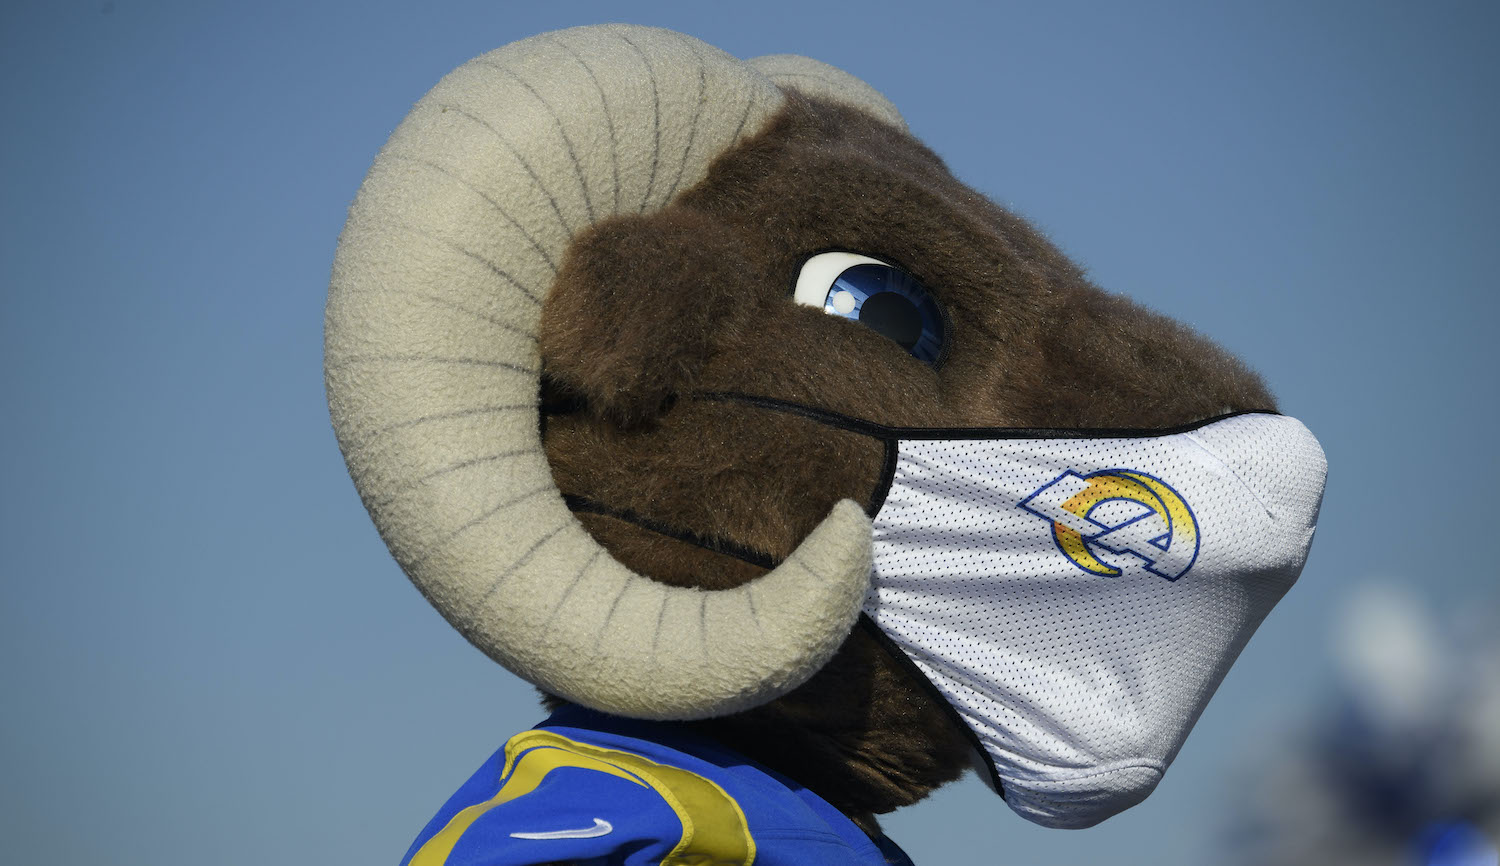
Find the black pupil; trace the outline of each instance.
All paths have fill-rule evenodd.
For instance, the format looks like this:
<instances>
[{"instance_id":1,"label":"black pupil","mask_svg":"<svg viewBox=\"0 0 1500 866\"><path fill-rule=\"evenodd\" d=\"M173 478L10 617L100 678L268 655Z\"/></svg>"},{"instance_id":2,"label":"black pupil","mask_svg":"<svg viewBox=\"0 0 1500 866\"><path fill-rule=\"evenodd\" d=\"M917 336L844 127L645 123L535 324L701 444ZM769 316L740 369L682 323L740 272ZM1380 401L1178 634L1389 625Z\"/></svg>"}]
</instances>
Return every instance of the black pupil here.
<instances>
[{"instance_id":1,"label":"black pupil","mask_svg":"<svg viewBox=\"0 0 1500 866\"><path fill-rule=\"evenodd\" d=\"M881 292L866 298L858 314L860 322L901 345L905 349L910 350L922 335L922 317L917 307L910 300L894 292Z\"/></svg>"}]
</instances>

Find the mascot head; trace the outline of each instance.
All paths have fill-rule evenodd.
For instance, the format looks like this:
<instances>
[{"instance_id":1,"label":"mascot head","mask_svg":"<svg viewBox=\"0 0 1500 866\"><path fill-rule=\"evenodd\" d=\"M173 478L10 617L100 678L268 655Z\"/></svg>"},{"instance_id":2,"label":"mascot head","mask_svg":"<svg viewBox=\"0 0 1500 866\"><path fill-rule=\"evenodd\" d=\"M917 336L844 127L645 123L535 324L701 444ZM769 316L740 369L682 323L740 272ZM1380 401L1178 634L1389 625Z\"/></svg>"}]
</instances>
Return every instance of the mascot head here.
<instances>
[{"instance_id":1,"label":"mascot head","mask_svg":"<svg viewBox=\"0 0 1500 866\"><path fill-rule=\"evenodd\" d=\"M897 109L865 83L815 60L781 55L742 61L680 33L614 24L544 34L482 55L452 72L416 105L378 156L351 210L336 259L327 312L325 373L335 429L360 495L394 556L428 600L474 645L557 700L637 719L681 720L800 780L858 820L916 800L975 762L1018 811L1045 824L1084 826L1145 797L1255 625L1300 569L1321 488L1321 455L1304 431L1255 426L1275 405L1256 375L1187 328L1100 290L1033 228L956 180L939 158L908 134ZM1225 528L1252 499L1265 507L1269 555ZM1181 649L1143 680L1132 673L1156 664L1153 640ZM1299 464L1287 483L1264 466L1293 451ZM1189 463L1207 481L1177 481L1168 469ZM1102 736L1073 708L1114 721ZM1114 638L1124 619L1148 645ZM1104 791L1078 780L1121 771ZM1209 587L1202 603L1172 600L1196 587ZM911 567L910 543L938 553ZM1104 663L1105 644L1130 655ZM987 484L1004 474L1014 495Z\"/></svg>"}]
</instances>

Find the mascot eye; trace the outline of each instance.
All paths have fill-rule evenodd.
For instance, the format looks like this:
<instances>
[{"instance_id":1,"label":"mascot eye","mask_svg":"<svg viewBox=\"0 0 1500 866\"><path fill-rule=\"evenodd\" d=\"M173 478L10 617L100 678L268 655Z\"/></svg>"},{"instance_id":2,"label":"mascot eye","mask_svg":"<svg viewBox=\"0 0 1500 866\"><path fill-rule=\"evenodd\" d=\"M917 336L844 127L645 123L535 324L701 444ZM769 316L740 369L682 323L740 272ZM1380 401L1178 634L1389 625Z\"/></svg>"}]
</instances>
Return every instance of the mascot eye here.
<instances>
[{"instance_id":1,"label":"mascot eye","mask_svg":"<svg viewBox=\"0 0 1500 866\"><path fill-rule=\"evenodd\" d=\"M917 359L936 367L946 348L946 318L928 289L905 271L870 257L848 252L829 252L813 256L805 262L799 274L794 296L795 302L823 309L826 313L859 322L898 343Z\"/></svg>"}]
</instances>

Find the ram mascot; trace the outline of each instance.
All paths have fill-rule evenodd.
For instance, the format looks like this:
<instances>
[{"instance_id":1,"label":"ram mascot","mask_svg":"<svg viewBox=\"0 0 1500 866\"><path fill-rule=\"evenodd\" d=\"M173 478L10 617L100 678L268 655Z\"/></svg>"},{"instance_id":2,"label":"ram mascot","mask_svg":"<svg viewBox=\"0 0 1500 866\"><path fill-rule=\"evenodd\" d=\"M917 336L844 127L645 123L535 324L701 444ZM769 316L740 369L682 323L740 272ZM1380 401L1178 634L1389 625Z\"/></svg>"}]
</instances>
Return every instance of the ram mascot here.
<instances>
[{"instance_id":1,"label":"ram mascot","mask_svg":"<svg viewBox=\"0 0 1500 866\"><path fill-rule=\"evenodd\" d=\"M1240 362L1179 324L1098 289L1036 230L958 181L871 86L819 61L785 54L741 61L682 33L612 24L548 33L497 49L458 67L416 105L379 154L351 208L336 256L326 314L326 383L335 431L358 492L394 556L426 598L475 646L540 689L551 717L506 742L419 833L405 864L907 864L874 816L917 801L972 767L1023 817L1051 827L1086 827L1138 802L1152 790L1248 637L1302 569L1321 497L1325 464L1317 442Z\"/></svg>"}]
</instances>

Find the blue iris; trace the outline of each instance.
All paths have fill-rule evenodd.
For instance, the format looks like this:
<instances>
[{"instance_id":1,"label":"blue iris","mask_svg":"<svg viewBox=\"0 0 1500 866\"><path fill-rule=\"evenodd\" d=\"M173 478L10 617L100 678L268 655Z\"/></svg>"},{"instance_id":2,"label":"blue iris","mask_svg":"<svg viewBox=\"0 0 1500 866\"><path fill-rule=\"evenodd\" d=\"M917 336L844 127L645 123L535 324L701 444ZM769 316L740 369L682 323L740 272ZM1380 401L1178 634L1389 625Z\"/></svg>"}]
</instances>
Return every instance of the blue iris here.
<instances>
[{"instance_id":1,"label":"blue iris","mask_svg":"<svg viewBox=\"0 0 1500 866\"><path fill-rule=\"evenodd\" d=\"M824 305L824 312L859 322L896 342L918 359L935 366L943 356L946 345L946 322L941 309L925 286L900 269L880 264L865 263L853 266L843 271L829 288Z\"/></svg>"}]
</instances>

